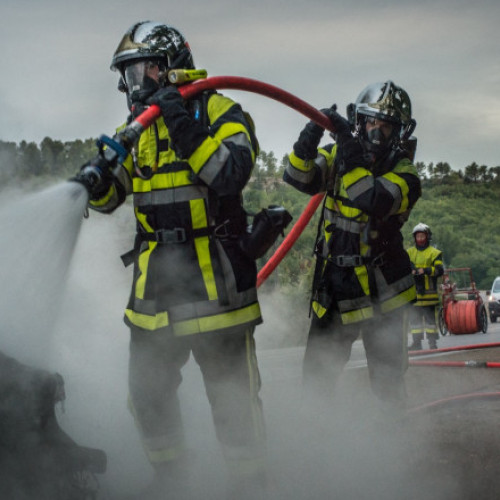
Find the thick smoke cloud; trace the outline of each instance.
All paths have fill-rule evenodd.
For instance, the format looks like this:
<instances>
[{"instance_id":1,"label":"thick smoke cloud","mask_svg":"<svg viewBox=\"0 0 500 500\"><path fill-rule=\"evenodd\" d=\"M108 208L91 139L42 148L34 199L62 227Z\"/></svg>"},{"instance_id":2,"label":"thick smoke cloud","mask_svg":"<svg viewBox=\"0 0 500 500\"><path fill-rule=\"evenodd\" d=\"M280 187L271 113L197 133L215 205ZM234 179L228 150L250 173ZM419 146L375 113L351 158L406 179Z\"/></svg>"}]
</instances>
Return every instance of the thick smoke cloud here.
<instances>
[{"instance_id":1,"label":"thick smoke cloud","mask_svg":"<svg viewBox=\"0 0 500 500\"><path fill-rule=\"evenodd\" d=\"M0 220L7 239L1 250L2 301L0 349L27 362L61 373L66 383L65 411L57 407L60 426L80 445L104 449L108 456L108 471L101 479L101 498L116 498L145 487L153 476L144 454L132 417L127 408L128 331L121 318L130 291L131 269L123 267L119 256L129 250L133 240L134 225L131 205L126 205L109 217L93 213L82 222L82 198L65 184L31 195L2 196ZM414 484L404 459L408 452L405 423L384 410L371 395L363 367L348 369L330 404L316 401L313 394L304 399L301 388L301 365L303 346L283 348L289 337L304 338L308 322L306 304L296 320L283 298L261 293L265 323L258 327L256 337L262 380L262 396L267 427L272 498L290 500L336 498L402 498ZM225 471L199 369L192 358L183 370L184 380L179 393L190 447L193 451L193 481L189 486L192 498L222 498L225 491ZM452 486L431 485L434 498L453 498ZM420 492L428 486L419 484Z\"/></svg>"}]
</instances>

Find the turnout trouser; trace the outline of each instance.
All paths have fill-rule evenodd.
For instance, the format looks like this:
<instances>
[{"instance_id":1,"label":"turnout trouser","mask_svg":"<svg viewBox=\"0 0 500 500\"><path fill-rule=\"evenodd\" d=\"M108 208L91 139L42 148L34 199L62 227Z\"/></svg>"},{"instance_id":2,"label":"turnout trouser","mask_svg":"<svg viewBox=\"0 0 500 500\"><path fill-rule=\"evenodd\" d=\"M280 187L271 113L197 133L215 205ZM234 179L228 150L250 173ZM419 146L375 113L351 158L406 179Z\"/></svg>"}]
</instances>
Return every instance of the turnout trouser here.
<instances>
[{"instance_id":1,"label":"turnout trouser","mask_svg":"<svg viewBox=\"0 0 500 500\"><path fill-rule=\"evenodd\" d=\"M423 306L413 306L410 318L410 333L413 335L422 335L422 339L425 332L429 338L429 335L438 334L438 329L436 323L436 305L427 305Z\"/></svg>"},{"instance_id":2,"label":"turnout trouser","mask_svg":"<svg viewBox=\"0 0 500 500\"><path fill-rule=\"evenodd\" d=\"M304 389L314 391L322 398L331 399L335 385L344 367L349 360L353 343L361 333L366 354L369 374L372 390L379 399L401 405L406 398L404 377L407 367L407 343L408 307L403 307L385 315L381 314L364 323L342 324L338 311L330 310L321 319L314 315L311 324L303 363Z\"/></svg>"},{"instance_id":3,"label":"turnout trouser","mask_svg":"<svg viewBox=\"0 0 500 500\"><path fill-rule=\"evenodd\" d=\"M148 333L131 330L129 373L129 384L130 406L141 434L143 444L149 460L153 465L182 460L186 451L183 427L177 391L182 379L181 369L187 362L191 353L200 367L212 413L217 437L220 442L228 467L236 473L251 473L263 466L265 442L265 435L261 401L259 395L260 379L255 352L253 328L240 329L227 333L211 333L194 335L182 338L171 337L161 333Z\"/></svg>"}]
</instances>

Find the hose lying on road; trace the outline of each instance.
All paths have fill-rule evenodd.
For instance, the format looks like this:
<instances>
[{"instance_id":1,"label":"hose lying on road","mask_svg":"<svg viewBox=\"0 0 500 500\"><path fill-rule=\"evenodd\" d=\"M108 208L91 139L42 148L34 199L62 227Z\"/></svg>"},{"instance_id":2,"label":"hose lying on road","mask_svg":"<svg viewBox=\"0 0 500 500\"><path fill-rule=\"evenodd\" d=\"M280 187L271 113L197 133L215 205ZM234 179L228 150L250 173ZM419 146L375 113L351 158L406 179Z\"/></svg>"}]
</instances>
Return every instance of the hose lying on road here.
<instances>
[{"instance_id":1,"label":"hose lying on road","mask_svg":"<svg viewBox=\"0 0 500 500\"><path fill-rule=\"evenodd\" d=\"M417 406L407 410L407 413L414 413L420 411L438 407L438 406L457 401L461 401L469 399L483 399L500 398L500 392L477 392L475 393L470 393L453 396L437 400Z\"/></svg>"},{"instance_id":2,"label":"hose lying on road","mask_svg":"<svg viewBox=\"0 0 500 500\"><path fill-rule=\"evenodd\" d=\"M409 351L409 355L410 357L423 355L434 354L457 351L477 349L496 347L500 347L500 343L486 343L482 344L477 344L449 347L430 350Z\"/></svg>"},{"instance_id":3,"label":"hose lying on road","mask_svg":"<svg viewBox=\"0 0 500 500\"><path fill-rule=\"evenodd\" d=\"M474 361L476 360L458 361L444 361L410 360L409 363L410 366L424 366L447 367L458 367L481 368L500 368L500 362Z\"/></svg>"}]
</instances>

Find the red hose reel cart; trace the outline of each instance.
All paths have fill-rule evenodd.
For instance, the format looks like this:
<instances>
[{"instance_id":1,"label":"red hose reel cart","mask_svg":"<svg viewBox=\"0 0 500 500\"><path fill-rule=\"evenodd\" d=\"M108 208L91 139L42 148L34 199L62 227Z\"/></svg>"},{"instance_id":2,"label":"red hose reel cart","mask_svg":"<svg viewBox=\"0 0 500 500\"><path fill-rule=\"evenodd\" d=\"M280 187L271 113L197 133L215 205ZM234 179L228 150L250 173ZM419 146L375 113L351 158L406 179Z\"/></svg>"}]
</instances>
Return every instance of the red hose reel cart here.
<instances>
[{"instance_id":1,"label":"red hose reel cart","mask_svg":"<svg viewBox=\"0 0 500 500\"><path fill-rule=\"evenodd\" d=\"M488 326L488 320L486 308L480 293L476 288L471 268L450 268L445 270L441 287L441 306L438 312L438 324L440 332L443 336L449 333L458 335L461 334L471 334L479 332L486 333Z\"/></svg>"}]
</instances>

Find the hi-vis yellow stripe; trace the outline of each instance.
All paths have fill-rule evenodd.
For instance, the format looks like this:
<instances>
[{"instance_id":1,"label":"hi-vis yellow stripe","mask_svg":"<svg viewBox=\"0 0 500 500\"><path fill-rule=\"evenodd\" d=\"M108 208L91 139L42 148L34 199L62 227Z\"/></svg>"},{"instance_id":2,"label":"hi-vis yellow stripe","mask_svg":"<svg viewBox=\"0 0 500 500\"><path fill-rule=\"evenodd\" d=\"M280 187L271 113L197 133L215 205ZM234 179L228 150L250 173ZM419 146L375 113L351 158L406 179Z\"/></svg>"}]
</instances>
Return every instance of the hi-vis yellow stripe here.
<instances>
[{"instance_id":1,"label":"hi-vis yellow stripe","mask_svg":"<svg viewBox=\"0 0 500 500\"><path fill-rule=\"evenodd\" d=\"M402 196L401 205L399 209L396 213L403 213L408 209L409 199L408 197L409 189L408 185L405 180L401 177L392 172L388 172L382 176L394 184L398 185L401 190Z\"/></svg>"},{"instance_id":2,"label":"hi-vis yellow stripe","mask_svg":"<svg viewBox=\"0 0 500 500\"><path fill-rule=\"evenodd\" d=\"M244 308L229 312L224 312L211 316L205 317L179 322L172 325L175 336L181 336L204 332L214 331L251 322L260 317L260 307L258 303L254 303Z\"/></svg>"},{"instance_id":3,"label":"hi-vis yellow stripe","mask_svg":"<svg viewBox=\"0 0 500 500\"><path fill-rule=\"evenodd\" d=\"M365 295L369 295L370 294L368 277L368 273L367 269L365 265L360 265L362 266L357 266L354 268L355 272L356 275Z\"/></svg>"},{"instance_id":4,"label":"hi-vis yellow stripe","mask_svg":"<svg viewBox=\"0 0 500 500\"><path fill-rule=\"evenodd\" d=\"M193 184L190 178L190 170L182 170L177 172L157 173L150 179L142 179L136 176L133 180L133 188L135 193L146 193L152 190L167 189L175 187L179 187Z\"/></svg>"},{"instance_id":5,"label":"hi-vis yellow stripe","mask_svg":"<svg viewBox=\"0 0 500 500\"><path fill-rule=\"evenodd\" d=\"M324 316L324 315L327 311L327 309L322 306L319 302L315 301L313 301L312 306L313 311L315 312L319 319L320 318Z\"/></svg>"},{"instance_id":6,"label":"hi-vis yellow stripe","mask_svg":"<svg viewBox=\"0 0 500 500\"><path fill-rule=\"evenodd\" d=\"M112 184L106 195L98 200L89 200L89 204L92 206L97 207L105 206L109 201L115 194L115 188Z\"/></svg>"},{"instance_id":7,"label":"hi-vis yellow stripe","mask_svg":"<svg viewBox=\"0 0 500 500\"><path fill-rule=\"evenodd\" d=\"M136 312L126 308L125 315L131 323L142 329L153 331L165 327L169 325L169 319L168 312L162 312L152 316Z\"/></svg>"},{"instance_id":8,"label":"hi-vis yellow stripe","mask_svg":"<svg viewBox=\"0 0 500 500\"><path fill-rule=\"evenodd\" d=\"M157 242L150 242L148 249L140 254L138 260L138 267L141 274L136 280L135 289L135 296L140 299L144 299L145 291L145 287L148 268L148 264L151 252L157 246Z\"/></svg>"},{"instance_id":9,"label":"hi-vis yellow stripe","mask_svg":"<svg viewBox=\"0 0 500 500\"><path fill-rule=\"evenodd\" d=\"M372 318L374 314L372 306L367 307L344 313L341 313L341 316L343 324L348 324L358 322L363 320Z\"/></svg>"},{"instance_id":10,"label":"hi-vis yellow stripe","mask_svg":"<svg viewBox=\"0 0 500 500\"><path fill-rule=\"evenodd\" d=\"M416 298L416 294L415 287L412 287L390 299L386 301L381 304L381 309L382 313L386 313L391 311L404 305L412 301Z\"/></svg>"},{"instance_id":11,"label":"hi-vis yellow stripe","mask_svg":"<svg viewBox=\"0 0 500 500\"><path fill-rule=\"evenodd\" d=\"M207 235L202 237L199 237L194 240L199 265L201 270L209 300L215 300L218 298L214 274L209 249L209 239ZM205 228L209 225L208 224L205 208L204 199L197 199L195 200L190 200L190 205L193 230Z\"/></svg>"}]
</instances>

